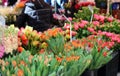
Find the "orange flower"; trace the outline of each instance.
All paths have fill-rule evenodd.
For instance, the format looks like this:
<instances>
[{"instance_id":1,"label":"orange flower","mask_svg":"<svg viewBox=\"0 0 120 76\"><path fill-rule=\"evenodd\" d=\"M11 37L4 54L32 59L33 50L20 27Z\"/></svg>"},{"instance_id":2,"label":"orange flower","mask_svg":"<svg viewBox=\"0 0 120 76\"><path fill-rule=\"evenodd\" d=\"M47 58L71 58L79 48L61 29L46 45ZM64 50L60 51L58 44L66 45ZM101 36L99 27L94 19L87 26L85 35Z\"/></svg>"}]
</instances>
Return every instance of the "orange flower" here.
<instances>
[{"instance_id":1,"label":"orange flower","mask_svg":"<svg viewBox=\"0 0 120 76\"><path fill-rule=\"evenodd\" d=\"M20 65L21 64L25 66L27 64L23 61L24 60L20 61Z\"/></svg>"},{"instance_id":2,"label":"orange flower","mask_svg":"<svg viewBox=\"0 0 120 76\"><path fill-rule=\"evenodd\" d=\"M39 54L43 54L45 51L46 50L42 49L39 51Z\"/></svg>"},{"instance_id":3,"label":"orange flower","mask_svg":"<svg viewBox=\"0 0 120 76\"><path fill-rule=\"evenodd\" d=\"M76 61L80 59L80 56L73 56L73 59Z\"/></svg>"},{"instance_id":4,"label":"orange flower","mask_svg":"<svg viewBox=\"0 0 120 76\"><path fill-rule=\"evenodd\" d=\"M48 32L48 36L51 37L53 36L54 38L58 33L59 32L60 34L59 30L61 29L57 28L53 28L55 29L50 29L46 32Z\"/></svg>"},{"instance_id":5,"label":"orange flower","mask_svg":"<svg viewBox=\"0 0 120 76\"><path fill-rule=\"evenodd\" d=\"M16 67L17 64L15 60L13 60L12 63L13 67Z\"/></svg>"},{"instance_id":6,"label":"orange flower","mask_svg":"<svg viewBox=\"0 0 120 76\"><path fill-rule=\"evenodd\" d=\"M57 56L56 55L56 59L58 62L62 62L62 58L61 58Z\"/></svg>"},{"instance_id":7,"label":"orange flower","mask_svg":"<svg viewBox=\"0 0 120 76\"><path fill-rule=\"evenodd\" d=\"M24 33L21 37L22 41L28 40L27 39L27 38L25 34Z\"/></svg>"},{"instance_id":8,"label":"orange flower","mask_svg":"<svg viewBox=\"0 0 120 76\"><path fill-rule=\"evenodd\" d=\"M103 56L106 57L107 56L107 52L105 52L107 51L103 52Z\"/></svg>"},{"instance_id":9,"label":"orange flower","mask_svg":"<svg viewBox=\"0 0 120 76\"><path fill-rule=\"evenodd\" d=\"M69 61L67 62L72 61L72 57L66 57L66 61Z\"/></svg>"},{"instance_id":10,"label":"orange flower","mask_svg":"<svg viewBox=\"0 0 120 76\"><path fill-rule=\"evenodd\" d=\"M6 62L6 66L10 65L9 64L9 62Z\"/></svg>"},{"instance_id":11,"label":"orange flower","mask_svg":"<svg viewBox=\"0 0 120 76\"><path fill-rule=\"evenodd\" d=\"M28 40L22 40L22 44L24 45L28 45Z\"/></svg>"},{"instance_id":12,"label":"orange flower","mask_svg":"<svg viewBox=\"0 0 120 76\"><path fill-rule=\"evenodd\" d=\"M22 1L17 4L16 7L19 8L23 8L24 7L27 0L26 1Z\"/></svg>"},{"instance_id":13,"label":"orange flower","mask_svg":"<svg viewBox=\"0 0 120 76\"><path fill-rule=\"evenodd\" d=\"M47 37L43 32L41 35L40 33L40 37L41 41L47 40L48 39L48 35Z\"/></svg>"},{"instance_id":14,"label":"orange flower","mask_svg":"<svg viewBox=\"0 0 120 76\"><path fill-rule=\"evenodd\" d=\"M72 46L68 43L67 42L64 46L64 48L68 51L70 51L72 48Z\"/></svg>"},{"instance_id":15,"label":"orange flower","mask_svg":"<svg viewBox=\"0 0 120 76\"><path fill-rule=\"evenodd\" d=\"M21 53L24 49L23 47L19 46L17 50L19 50L17 51Z\"/></svg>"},{"instance_id":16,"label":"orange flower","mask_svg":"<svg viewBox=\"0 0 120 76\"><path fill-rule=\"evenodd\" d=\"M24 74L23 70L19 69L17 72L17 76L24 76Z\"/></svg>"},{"instance_id":17,"label":"orange flower","mask_svg":"<svg viewBox=\"0 0 120 76\"><path fill-rule=\"evenodd\" d=\"M82 47L84 47L80 44L82 43L78 40L74 40L73 39L72 44L75 48Z\"/></svg>"}]
</instances>

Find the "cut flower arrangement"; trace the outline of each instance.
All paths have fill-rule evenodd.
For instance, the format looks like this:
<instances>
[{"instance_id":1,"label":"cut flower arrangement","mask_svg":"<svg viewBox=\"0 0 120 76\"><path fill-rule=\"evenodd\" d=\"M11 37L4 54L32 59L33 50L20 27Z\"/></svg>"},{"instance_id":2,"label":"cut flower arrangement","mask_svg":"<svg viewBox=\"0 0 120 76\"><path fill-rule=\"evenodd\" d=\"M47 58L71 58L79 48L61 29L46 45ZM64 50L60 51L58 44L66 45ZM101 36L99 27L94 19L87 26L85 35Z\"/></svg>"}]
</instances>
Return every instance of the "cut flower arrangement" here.
<instances>
[{"instance_id":1,"label":"cut flower arrangement","mask_svg":"<svg viewBox=\"0 0 120 76\"><path fill-rule=\"evenodd\" d=\"M12 55L13 51L15 51L17 49L18 45L18 36L17 38L18 29L16 28L12 25L10 26L6 28L7 27L2 27L1 25L0 29L1 33L0 36L1 34L0 39L0 49L1 51L0 52L3 53L2 55L3 57L3 54L8 54L11 53Z\"/></svg>"},{"instance_id":2,"label":"cut flower arrangement","mask_svg":"<svg viewBox=\"0 0 120 76\"><path fill-rule=\"evenodd\" d=\"M0 61L0 71L3 76L54 76L80 76L86 69L90 70L94 70L98 69L109 62L112 58L112 54L115 50L114 46L115 46L120 43L120 37L118 29L114 27L117 26L119 27L119 23L120 22L115 19L110 17L97 14L94 14L93 19L94 20L90 23L88 19L83 20L77 17L70 20L72 24L72 30L70 30L70 24L68 23L65 24L64 27L60 28L53 28L43 32L39 32L33 29L32 27L26 26L26 28L17 29L13 26L10 26L4 29L0 29L3 33L1 34L0 32L0 51L1 59L4 54L5 53L12 53L13 55L2 59ZM13 52L14 49L15 51L17 46L16 56ZM78 15L79 17L79 13L76 13L76 17ZM72 36L72 40L70 39L71 34ZM11 44L8 47L7 44Z\"/></svg>"}]
</instances>

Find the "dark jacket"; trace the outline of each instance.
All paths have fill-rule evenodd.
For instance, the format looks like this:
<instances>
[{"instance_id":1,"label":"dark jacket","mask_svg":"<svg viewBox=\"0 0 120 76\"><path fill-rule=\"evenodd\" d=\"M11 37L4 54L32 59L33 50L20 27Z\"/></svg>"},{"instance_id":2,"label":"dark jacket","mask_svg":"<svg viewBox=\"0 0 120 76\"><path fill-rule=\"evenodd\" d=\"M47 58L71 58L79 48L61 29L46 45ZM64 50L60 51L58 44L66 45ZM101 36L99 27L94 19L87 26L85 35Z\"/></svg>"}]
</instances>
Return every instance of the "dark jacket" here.
<instances>
[{"instance_id":1,"label":"dark jacket","mask_svg":"<svg viewBox=\"0 0 120 76\"><path fill-rule=\"evenodd\" d=\"M47 21L45 17L47 17L47 14L49 19L51 15L50 13L51 11L49 6L45 6L41 4L43 3L39 4L40 3L34 3L30 1L31 2L27 2L25 5L25 7L24 7L22 12L18 17L15 25L19 27L19 28L27 26L26 25L27 22L27 25L34 27L32 28L38 31L44 31L48 29L49 27L50 29L50 25L49 21ZM46 12L45 10L46 8L48 13L44 13Z\"/></svg>"}]
</instances>

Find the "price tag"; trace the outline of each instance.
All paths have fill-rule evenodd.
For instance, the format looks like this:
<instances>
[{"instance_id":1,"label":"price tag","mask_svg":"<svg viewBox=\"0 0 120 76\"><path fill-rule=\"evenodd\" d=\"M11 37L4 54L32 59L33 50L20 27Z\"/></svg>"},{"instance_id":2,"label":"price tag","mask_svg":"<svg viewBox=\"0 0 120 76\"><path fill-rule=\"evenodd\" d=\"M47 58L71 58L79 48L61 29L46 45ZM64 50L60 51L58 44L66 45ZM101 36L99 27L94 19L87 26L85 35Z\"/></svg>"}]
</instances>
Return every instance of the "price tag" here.
<instances>
[{"instance_id":1,"label":"price tag","mask_svg":"<svg viewBox=\"0 0 120 76\"><path fill-rule=\"evenodd\" d=\"M0 16L0 26L5 26L5 18L2 16Z\"/></svg>"}]
</instances>

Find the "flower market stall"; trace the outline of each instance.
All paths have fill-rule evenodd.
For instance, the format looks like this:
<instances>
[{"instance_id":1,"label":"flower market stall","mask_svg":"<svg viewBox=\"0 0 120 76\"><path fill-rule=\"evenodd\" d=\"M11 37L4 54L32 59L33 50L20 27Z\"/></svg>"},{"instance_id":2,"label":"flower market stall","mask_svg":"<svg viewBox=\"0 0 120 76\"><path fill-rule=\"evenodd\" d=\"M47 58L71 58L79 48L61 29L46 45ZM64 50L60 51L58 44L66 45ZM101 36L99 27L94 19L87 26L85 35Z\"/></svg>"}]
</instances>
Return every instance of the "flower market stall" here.
<instances>
[{"instance_id":1,"label":"flower market stall","mask_svg":"<svg viewBox=\"0 0 120 76\"><path fill-rule=\"evenodd\" d=\"M117 76L119 64L120 40L120 20L114 18L110 15L102 14L99 13L99 9L95 7L95 3L93 2L80 2L75 4L75 9L78 11L74 12L74 17L69 17L65 16L65 14L60 15L56 14L53 15L56 20L60 20L64 21L63 26L59 27L54 27L42 32L34 30L34 28L26 25L26 27L24 28L20 28L13 26L15 25L5 26L0 26L0 75L5 76Z\"/></svg>"}]
</instances>

